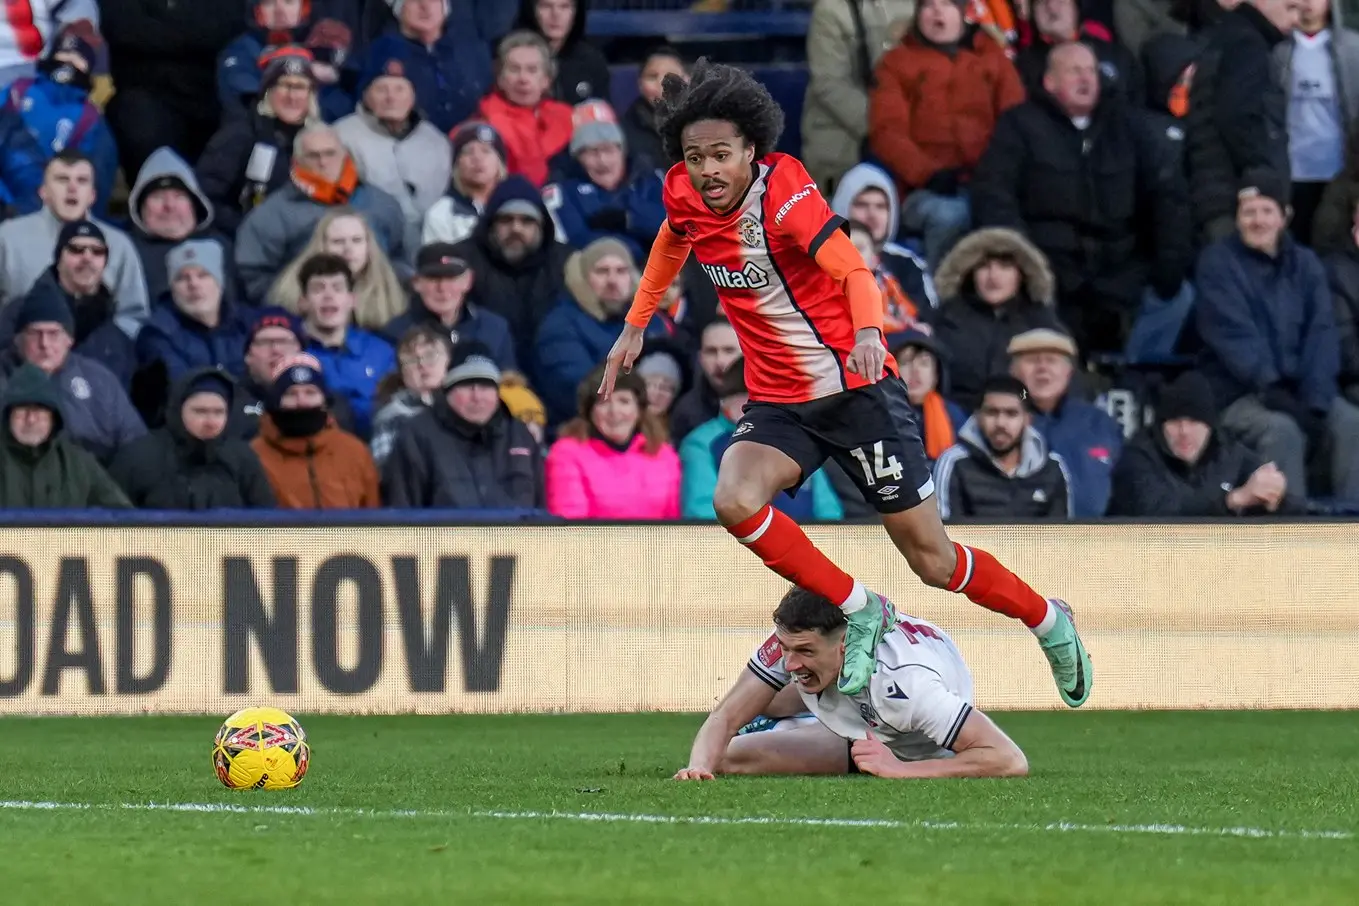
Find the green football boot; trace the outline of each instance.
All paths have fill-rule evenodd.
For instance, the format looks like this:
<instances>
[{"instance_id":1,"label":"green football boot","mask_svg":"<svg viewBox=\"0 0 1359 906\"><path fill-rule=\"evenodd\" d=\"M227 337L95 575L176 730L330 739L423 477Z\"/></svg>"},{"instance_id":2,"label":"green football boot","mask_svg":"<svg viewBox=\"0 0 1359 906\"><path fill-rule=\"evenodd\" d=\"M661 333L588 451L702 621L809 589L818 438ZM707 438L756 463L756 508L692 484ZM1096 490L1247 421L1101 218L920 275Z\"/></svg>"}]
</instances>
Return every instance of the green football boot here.
<instances>
[{"instance_id":1,"label":"green football boot","mask_svg":"<svg viewBox=\"0 0 1359 906\"><path fill-rule=\"evenodd\" d=\"M842 694L853 695L867 688L876 666L876 649L887 631L894 625L896 617L893 605L884 597L867 591L868 603L858 611L846 615L848 622L845 639L845 656L837 686Z\"/></svg>"},{"instance_id":2,"label":"green football boot","mask_svg":"<svg viewBox=\"0 0 1359 906\"><path fill-rule=\"evenodd\" d=\"M1069 707L1078 708L1088 700L1093 683L1093 670L1090 657L1076 630L1072 611L1066 602L1055 598L1049 600L1057 612L1057 621L1053 628L1039 639L1040 646L1050 665L1051 671L1062 699Z\"/></svg>"}]
</instances>

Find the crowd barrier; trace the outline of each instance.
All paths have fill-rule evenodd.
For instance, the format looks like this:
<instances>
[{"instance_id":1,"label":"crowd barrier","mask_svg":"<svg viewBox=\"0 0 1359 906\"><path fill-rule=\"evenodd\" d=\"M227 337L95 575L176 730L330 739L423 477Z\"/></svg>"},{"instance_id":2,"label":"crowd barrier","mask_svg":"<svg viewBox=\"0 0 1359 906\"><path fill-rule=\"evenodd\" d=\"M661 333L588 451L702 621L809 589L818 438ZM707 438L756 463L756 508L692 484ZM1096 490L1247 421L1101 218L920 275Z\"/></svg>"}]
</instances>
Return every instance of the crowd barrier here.
<instances>
[{"instance_id":1,"label":"crowd barrier","mask_svg":"<svg viewBox=\"0 0 1359 906\"><path fill-rule=\"evenodd\" d=\"M272 704L301 713L703 711L720 697L769 630L769 616L785 586L715 525L684 525L391 522L392 513L337 523L185 524L125 515L75 524L0 525L0 714L226 713L248 704ZM954 526L954 538L989 549L1044 592L1071 600L1094 660L1097 684L1089 708L1359 708L1359 619L1354 562L1359 523L1232 524ZM877 526L813 526L809 534L837 561L910 613L946 626L973 667L979 705L996 709L1059 708L1045 662L1027 631L956 596L923 588Z\"/></svg>"}]
</instances>

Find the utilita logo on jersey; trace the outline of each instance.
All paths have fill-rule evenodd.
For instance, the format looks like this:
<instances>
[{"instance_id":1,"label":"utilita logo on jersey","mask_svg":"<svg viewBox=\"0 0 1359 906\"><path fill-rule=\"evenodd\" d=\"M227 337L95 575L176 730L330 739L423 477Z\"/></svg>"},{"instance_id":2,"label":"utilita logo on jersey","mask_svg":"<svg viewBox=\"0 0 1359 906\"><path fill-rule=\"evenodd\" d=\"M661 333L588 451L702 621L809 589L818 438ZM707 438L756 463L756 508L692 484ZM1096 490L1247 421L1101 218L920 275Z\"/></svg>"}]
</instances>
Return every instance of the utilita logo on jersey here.
<instances>
[{"instance_id":1,"label":"utilita logo on jersey","mask_svg":"<svg viewBox=\"0 0 1359 906\"><path fill-rule=\"evenodd\" d=\"M805 185L803 189L789 198L779 210L776 215L775 220L776 225L781 224L785 217L797 203L811 195L817 188L813 182Z\"/></svg>"},{"instance_id":2,"label":"utilita logo on jersey","mask_svg":"<svg viewBox=\"0 0 1359 906\"><path fill-rule=\"evenodd\" d=\"M762 289L769 285L768 274L753 262L749 262L740 272L734 272L723 266L703 264L703 269L716 287L731 289Z\"/></svg>"}]
</instances>

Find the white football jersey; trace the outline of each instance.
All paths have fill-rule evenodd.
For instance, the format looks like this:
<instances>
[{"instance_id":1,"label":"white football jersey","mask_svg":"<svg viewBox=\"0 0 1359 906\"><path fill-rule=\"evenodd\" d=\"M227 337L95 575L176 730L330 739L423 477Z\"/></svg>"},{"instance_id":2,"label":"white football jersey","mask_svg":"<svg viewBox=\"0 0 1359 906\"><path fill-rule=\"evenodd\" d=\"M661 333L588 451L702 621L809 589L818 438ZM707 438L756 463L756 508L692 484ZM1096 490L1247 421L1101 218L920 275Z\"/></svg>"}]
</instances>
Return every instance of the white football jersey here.
<instances>
[{"instance_id":1,"label":"white football jersey","mask_svg":"<svg viewBox=\"0 0 1359 906\"><path fill-rule=\"evenodd\" d=\"M955 645L941 628L913 617L899 616L896 627L887 633L877 650L877 666L868 688L850 697L840 693L834 683L817 695L798 690L806 706L824 726L845 739L865 739L869 729L901 759L909 761L952 756L951 748L973 706L973 684L971 674ZM780 690L792 681L777 636L772 634L749 660L748 669L769 685Z\"/></svg>"}]
</instances>

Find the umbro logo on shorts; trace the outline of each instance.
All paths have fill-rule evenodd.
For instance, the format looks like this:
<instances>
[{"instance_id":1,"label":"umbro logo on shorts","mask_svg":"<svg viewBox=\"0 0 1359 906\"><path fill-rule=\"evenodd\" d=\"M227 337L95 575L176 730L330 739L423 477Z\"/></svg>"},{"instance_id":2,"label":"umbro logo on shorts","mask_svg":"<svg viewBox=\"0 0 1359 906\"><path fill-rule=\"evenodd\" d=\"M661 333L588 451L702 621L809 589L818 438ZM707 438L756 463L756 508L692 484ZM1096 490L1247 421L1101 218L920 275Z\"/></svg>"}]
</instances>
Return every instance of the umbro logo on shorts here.
<instances>
[{"instance_id":1,"label":"umbro logo on shorts","mask_svg":"<svg viewBox=\"0 0 1359 906\"><path fill-rule=\"evenodd\" d=\"M737 437L747 433L753 430L753 424L749 422L741 422L733 432L732 437Z\"/></svg>"},{"instance_id":2,"label":"umbro logo on shorts","mask_svg":"<svg viewBox=\"0 0 1359 906\"><path fill-rule=\"evenodd\" d=\"M882 498L888 501L897 499L900 490L899 486L893 485L888 485L877 488L877 491Z\"/></svg>"}]
</instances>

